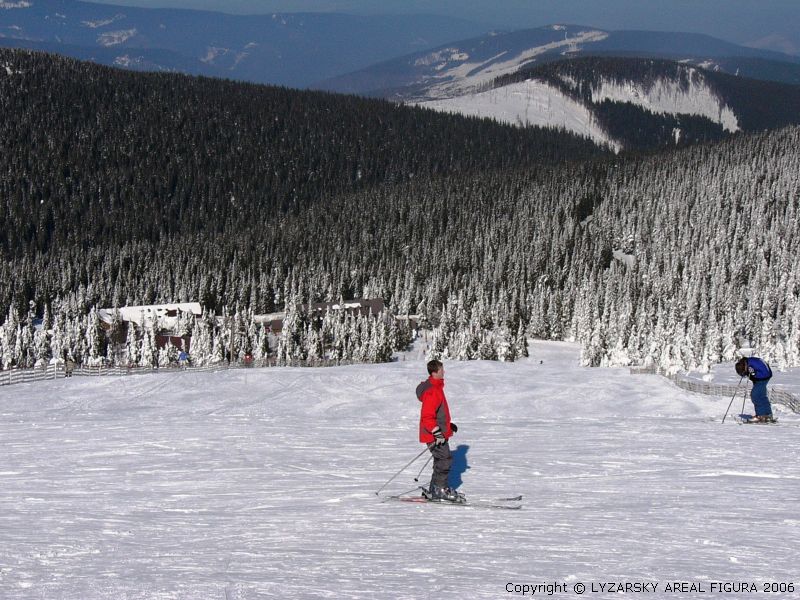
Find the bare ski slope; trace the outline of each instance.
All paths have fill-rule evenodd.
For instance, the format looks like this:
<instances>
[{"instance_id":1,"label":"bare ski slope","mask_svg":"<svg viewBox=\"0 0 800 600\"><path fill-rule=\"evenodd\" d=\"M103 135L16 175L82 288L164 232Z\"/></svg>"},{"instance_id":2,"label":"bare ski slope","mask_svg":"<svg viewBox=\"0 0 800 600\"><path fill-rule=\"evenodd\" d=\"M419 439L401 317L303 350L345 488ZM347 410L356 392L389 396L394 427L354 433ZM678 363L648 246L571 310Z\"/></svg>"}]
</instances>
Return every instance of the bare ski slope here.
<instances>
[{"instance_id":1,"label":"bare ski slope","mask_svg":"<svg viewBox=\"0 0 800 600\"><path fill-rule=\"evenodd\" d=\"M323 369L241 370L215 374L175 373L123 378L76 378L0 389L0 598L97 599L402 598L515 598L514 585L560 582L569 589L552 597L575 598L574 586L584 584L587 598L618 598L619 594L596 591L602 582L657 582L652 598L766 597L799 598L800 594L711 594L711 582L793 583L797 591L800 548L800 417L778 410L779 426L719 423L730 399L691 395L654 376L633 376L623 369L578 368L578 349L571 344L535 343L531 359L514 363L447 363L446 390L459 431L452 443L460 458L455 474L468 498L525 494L525 507L517 511L379 501L373 492L422 448L416 441L418 406L413 387L423 378L423 361ZM412 488L423 458L386 489L397 493ZM706 587L704 592L666 593L671 581Z\"/></svg>"}]
</instances>

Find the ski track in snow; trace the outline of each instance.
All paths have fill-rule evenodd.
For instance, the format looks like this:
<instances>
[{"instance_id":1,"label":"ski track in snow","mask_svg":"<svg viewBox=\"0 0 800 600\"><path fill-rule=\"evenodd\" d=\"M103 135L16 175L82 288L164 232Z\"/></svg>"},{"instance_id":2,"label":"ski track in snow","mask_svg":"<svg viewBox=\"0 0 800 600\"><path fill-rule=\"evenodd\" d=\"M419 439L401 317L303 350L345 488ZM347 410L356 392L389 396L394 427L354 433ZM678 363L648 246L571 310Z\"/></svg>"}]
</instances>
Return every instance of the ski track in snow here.
<instances>
[{"instance_id":1,"label":"ski track in snow","mask_svg":"<svg viewBox=\"0 0 800 600\"><path fill-rule=\"evenodd\" d=\"M168 373L122 378L77 378L0 388L0 538L0 594L2 598L94 599L301 598L507 598L506 583L633 581L715 581L794 581L800 541L797 501L799 417L776 408L778 426L740 426L732 420L719 423L730 400L686 393L659 377L629 375L625 369L585 369L577 366L578 347L564 343L533 343L532 358L512 364L448 362L446 390L459 431L451 447L468 446L461 490L476 498L525 494L524 508L518 512L379 501L374 492L421 449L416 440L419 406L413 391L424 375L424 361L318 369L280 368L209 373ZM410 489L425 456L385 489L386 494Z\"/></svg>"}]
</instances>

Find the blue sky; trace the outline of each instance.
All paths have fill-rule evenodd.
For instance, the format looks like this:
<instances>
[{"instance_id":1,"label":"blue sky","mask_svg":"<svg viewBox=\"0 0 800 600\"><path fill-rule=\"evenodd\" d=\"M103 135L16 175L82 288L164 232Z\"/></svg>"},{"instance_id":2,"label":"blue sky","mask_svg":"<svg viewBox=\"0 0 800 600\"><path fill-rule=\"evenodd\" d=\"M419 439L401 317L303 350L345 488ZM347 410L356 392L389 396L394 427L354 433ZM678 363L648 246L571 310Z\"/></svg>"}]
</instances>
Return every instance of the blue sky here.
<instances>
[{"instance_id":1,"label":"blue sky","mask_svg":"<svg viewBox=\"0 0 800 600\"><path fill-rule=\"evenodd\" d=\"M244 14L280 12L342 12L360 14L431 13L463 18L483 24L488 28L520 29L562 22L596 26L608 29L639 29L704 33L742 44L764 47L800 54L800 35L797 31L800 20L800 0L479 0L103 0L103 3L150 7L192 8Z\"/></svg>"}]
</instances>

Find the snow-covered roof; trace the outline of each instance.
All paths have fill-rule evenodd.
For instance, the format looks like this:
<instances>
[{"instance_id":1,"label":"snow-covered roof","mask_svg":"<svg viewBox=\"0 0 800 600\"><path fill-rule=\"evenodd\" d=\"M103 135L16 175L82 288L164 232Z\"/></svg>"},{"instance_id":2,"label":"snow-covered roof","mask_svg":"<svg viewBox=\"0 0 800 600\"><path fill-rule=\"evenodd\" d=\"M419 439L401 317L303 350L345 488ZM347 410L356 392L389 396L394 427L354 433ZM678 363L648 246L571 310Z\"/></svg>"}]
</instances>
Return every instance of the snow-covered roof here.
<instances>
[{"instance_id":1,"label":"snow-covered roof","mask_svg":"<svg viewBox=\"0 0 800 600\"><path fill-rule=\"evenodd\" d=\"M253 318L254 322L261 324L285 319L286 315L286 312L277 312L273 313L258 315L254 315Z\"/></svg>"},{"instance_id":2,"label":"snow-covered roof","mask_svg":"<svg viewBox=\"0 0 800 600\"><path fill-rule=\"evenodd\" d=\"M160 319L164 325L168 325L170 319L176 318L178 311L185 313L190 313L197 317L202 316L202 307L200 303L195 302L179 303L155 305L132 306L118 307L123 322L133 322L138 325L142 325L142 316L147 322L156 317ZM115 308L103 308L98 311L98 315L100 319L108 323L112 322Z\"/></svg>"}]
</instances>

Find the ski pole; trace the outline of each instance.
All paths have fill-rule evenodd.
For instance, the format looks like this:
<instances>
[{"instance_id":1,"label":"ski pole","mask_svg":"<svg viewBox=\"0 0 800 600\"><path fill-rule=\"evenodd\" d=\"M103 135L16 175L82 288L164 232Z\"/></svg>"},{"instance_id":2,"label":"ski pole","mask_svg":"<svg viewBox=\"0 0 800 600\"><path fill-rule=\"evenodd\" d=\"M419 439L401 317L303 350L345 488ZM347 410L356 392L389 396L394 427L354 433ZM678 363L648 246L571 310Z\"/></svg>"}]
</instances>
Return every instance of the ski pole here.
<instances>
[{"instance_id":1,"label":"ski pole","mask_svg":"<svg viewBox=\"0 0 800 600\"><path fill-rule=\"evenodd\" d=\"M401 469L385 483L375 492L375 495L379 495L380 491L381 491L392 481L397 477L417 460L426 452L428 451L428 448L426 447L415 457Z\"/></svg>"},{"instance_id":2,"label":"ski pole","mask_svg":"<svg viewBox=\"0 0 800 600\"><path fill-rule=\"evenodd\" d=\"M743 399L742 408L740 414L744 414L745 405L747 397L747 391L745 390L743 395Z\"/></svg>"},{"instance_id":3,"label":"ski pole","mask_svg":"<svg viewBox=\"0 0 800 600\"><path fill-rule=\"evenodd\" d=\"M418 482L421 475L424 470L433 458L433 457L432 453L431 455L420 470L418 474L414 479L415 482Z\"/></svg>"},{"instance_id":4,"label":"ski pole","mask_svg":"<svg viewBox=\"0 0 800 600\"><path fill-rule=\"evenodd\" d=\"M741 376L738 384L734 393L724 416L722 420L723 425L725 420L725 419L728 415L730 409L737 393L741 383L745 376Z\"/></svg>"}]
</instances>

